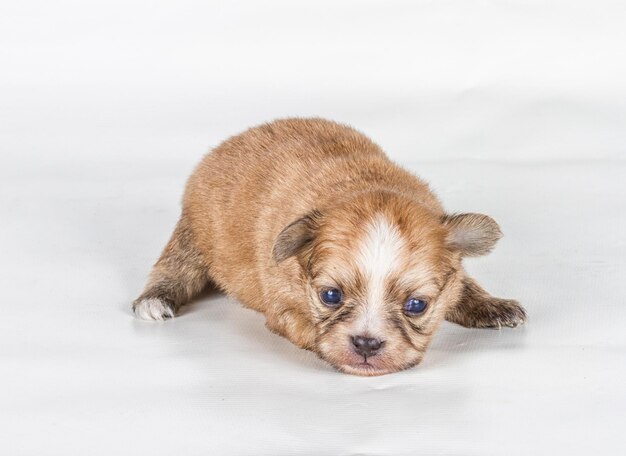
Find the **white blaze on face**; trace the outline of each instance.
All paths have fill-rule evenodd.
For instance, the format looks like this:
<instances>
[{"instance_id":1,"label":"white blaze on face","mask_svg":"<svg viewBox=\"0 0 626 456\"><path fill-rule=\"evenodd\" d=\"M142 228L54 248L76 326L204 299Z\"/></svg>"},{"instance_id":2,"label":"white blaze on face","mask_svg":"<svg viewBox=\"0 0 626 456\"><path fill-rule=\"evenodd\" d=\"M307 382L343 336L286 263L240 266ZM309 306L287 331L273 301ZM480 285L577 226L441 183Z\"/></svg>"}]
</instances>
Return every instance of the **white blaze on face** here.
<instances>
[{"instance_id":1,"label":"white blaze on face","mask_svg":"<svg viewBox=\"0 0 626 456\"><path fill-rule=\"evenodd\" d=\"M361 335L368 334L373 337L382 337L384 318L384 299L389 276L401 266L401 259L405 243L397 227L392 224L381 214L374 218L367 228L366 233L359 247L356 259L360 268L366 279L366 301L364 310L355 323L353 335Z\"/></svg>"}]
</instances>

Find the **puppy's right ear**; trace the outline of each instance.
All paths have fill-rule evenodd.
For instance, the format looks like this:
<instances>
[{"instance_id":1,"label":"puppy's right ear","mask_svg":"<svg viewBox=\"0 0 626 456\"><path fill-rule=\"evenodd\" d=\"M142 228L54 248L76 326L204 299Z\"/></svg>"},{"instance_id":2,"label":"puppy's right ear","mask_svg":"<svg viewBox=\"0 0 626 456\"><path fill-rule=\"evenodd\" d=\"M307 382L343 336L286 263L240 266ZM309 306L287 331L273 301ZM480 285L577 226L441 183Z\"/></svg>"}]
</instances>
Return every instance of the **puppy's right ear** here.
<instances>
[{"instance_id":1,"label":"puppy's right ear","mask_svg":"<svg viewBox=\"0 0 626 456\"><path fill-rule=\"evenodd\" d=\"M272 254L275 261L279 263L290 257L298 254L304 250L314 240L319 220L321 214L317 210L312 212L286 226L277 237L273 247Z\"/></svg>"}]
</instances>

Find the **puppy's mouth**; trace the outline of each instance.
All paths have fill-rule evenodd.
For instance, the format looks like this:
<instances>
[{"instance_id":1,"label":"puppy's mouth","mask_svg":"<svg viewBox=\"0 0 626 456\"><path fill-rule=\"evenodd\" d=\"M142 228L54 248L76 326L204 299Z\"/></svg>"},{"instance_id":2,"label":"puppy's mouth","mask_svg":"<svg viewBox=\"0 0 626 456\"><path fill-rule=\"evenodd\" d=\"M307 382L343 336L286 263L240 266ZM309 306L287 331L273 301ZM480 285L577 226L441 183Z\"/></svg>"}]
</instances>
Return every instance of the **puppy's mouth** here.
<instances>
[{"instance_id":1,"label":"puppy's mouth","mask_svg":"<svg viewBox=\"0 0 626 456\"><path fill-rule=\"evenodd\" d=\"M417 365L422 361L422 355L414 359L401 364L394 363L387 359L375 356L373 357L359 357L359 359L344 360L344 362L339 364L332 364L340 371L347 374L362 376L377 376L394 373L408 369Z\"/></svg>"},{"instance_id":2,"label":"puppy's mouth","mask_svg":"<svg viewBox=\"0 0 626 456\"><path fill-rule=\"evenodd\" d=\"M380 364L380 359L374 357L370 358L366 358L362 356L357 356L353 353L341 356L333 356L326 353L317 352L321 358L330 363L333 367L341 372L348 374L362 376L377 376L394 372L397 370L384 365L384 363Z\"/></svg>"},{"instance_id":3,"label":"puppy's mouth","mask_svg":"<svg viewBox=\"0 0 626 456\"><path fill-rule=\"evenodd\" d=\"M356 359L352 359L346 363L339 366L340 370L346 373L363 376L373 376L382 375L393 372L395 371L387 366L380 365L380 359L375 356L368 357L366 356L357 355Z\"/></svg>"},{"instance_id":4,"label":"puppy's mouth","mask_svg":"<svg viewBox=\"0 0 626 456\"><path fill-rule=\"evenodd\" d=\"M357 363L353 364L346 364L337 367L343 372L349 374L363 376L375 376L382 375L394 372L394 371L387 368L381 368L374 365L367 361Z\"/></svg>"}]
</instances>

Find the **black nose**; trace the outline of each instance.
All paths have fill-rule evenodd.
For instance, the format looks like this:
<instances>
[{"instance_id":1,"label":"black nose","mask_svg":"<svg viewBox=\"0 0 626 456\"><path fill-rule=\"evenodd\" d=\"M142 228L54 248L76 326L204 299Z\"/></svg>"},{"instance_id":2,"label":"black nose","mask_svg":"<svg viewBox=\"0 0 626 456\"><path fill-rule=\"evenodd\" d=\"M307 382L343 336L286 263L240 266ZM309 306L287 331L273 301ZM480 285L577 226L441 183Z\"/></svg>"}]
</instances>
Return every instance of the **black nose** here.
<instances>
[{"instance_id":1,"label":"black nose","mask_svg":"<svg viewBox=\"0 0 626 456\"><path fill-rule=\"evenodd\" d=\"M374 356L384 343L378 339L361 336L352 336L352 342L355 348L356 352L364 356Z\"/></svg>"}]
</instances>

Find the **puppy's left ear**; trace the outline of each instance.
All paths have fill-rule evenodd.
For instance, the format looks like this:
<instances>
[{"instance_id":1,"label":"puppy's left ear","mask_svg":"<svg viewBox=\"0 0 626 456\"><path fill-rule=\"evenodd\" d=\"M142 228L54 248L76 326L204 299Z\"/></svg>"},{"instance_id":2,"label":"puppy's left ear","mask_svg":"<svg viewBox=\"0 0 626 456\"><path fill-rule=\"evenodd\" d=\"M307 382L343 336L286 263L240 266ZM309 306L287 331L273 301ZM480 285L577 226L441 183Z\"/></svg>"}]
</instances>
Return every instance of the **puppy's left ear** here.
<instances>
[{"instance_id":1,"label":"puppy's left ear","mask_svg":"<svg viewBox=\"0 0 626 456\"><path fill-rule=\"evenodd\" d=\"M474 213L447 215L443 217L442 221L444 225L448 230L447 241L448 246L452 249L460 252L462 256L480 256L489 253L493 248L498 240L502 237L502 233L497 223L490 217L486 215Z\"/></svg>"},{"instance_id":2,"label":"puppy's left ear","mask_svg":"<svg viewBox=\"0 0 626 456\"><path fill-rule=\"evenodd\" d=\"M304 250L314 240L320 216L320 212L314 211L309 214L293 222L285 227L277 237L273 246L272 255L275 261L279 263L290 257L298 254Z\"/></svg>"}]
</instances>

